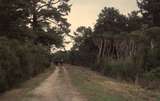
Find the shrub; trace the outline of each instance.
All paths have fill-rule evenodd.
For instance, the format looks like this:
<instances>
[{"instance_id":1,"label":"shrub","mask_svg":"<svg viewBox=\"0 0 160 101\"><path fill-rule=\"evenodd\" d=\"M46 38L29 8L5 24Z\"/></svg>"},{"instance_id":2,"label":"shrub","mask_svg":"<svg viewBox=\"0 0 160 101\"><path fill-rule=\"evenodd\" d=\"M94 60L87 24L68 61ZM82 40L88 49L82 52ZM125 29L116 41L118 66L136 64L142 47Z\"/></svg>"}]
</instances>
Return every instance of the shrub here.
<instances>
[{"instance_id":1,"label":"shrub","mask_svg":"<svg viewBox=\"0 0 160 101\"><path fill-rule=\"evenodd\" d=\"M23 81L28 79L38 74L43 71L48 67L49 67L50 61L49 57L49 53L44 47L32 44L33 43L27 42L23 43L16 40L10 39L10 40L4 37L2 38L1 36L0 41L0 92L2 92L18 84Z\"/></svg>"}]
</instances>

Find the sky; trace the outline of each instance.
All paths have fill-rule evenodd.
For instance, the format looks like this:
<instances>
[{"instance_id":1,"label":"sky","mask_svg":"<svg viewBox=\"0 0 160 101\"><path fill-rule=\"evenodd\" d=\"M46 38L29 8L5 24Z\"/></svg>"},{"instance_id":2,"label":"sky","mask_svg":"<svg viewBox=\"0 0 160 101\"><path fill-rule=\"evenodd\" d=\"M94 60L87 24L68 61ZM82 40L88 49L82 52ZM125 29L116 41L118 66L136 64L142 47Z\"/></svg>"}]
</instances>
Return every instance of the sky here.
<instances>
[{"instance_id":1,"label":"sky","mask_svg":"<svg viewBox=\"0 0 160 101\"><path fill-rule=\"evenodd\" d=\"M71 23L71 28L70 26L71 32L72 34L74 30L75 31L77 27L82 26L89 26L93 27L96 22L96 19L98 19L98 15L104 7L114 7L118 9L119 9L120 12L126 15L130 12L134 10L137 10L138 9L137 5L136 0L71 0L70 3L72 4L71 11L68 17L68 22ZM72 42L71 44L66 45L66 49L70 49L71 45L72 47ZM69 38L67 38L65 39L69 41Z\"/></svg>"},{"instance_id":2,"label":"sky","mask_svg":"<svg viewBox=\"0 0 160 101\"><path fill-rule=\"evenodd\" d=\"M69 17L68 19L71 24L72 24L71 29L72 31L76 29L79 26L90 26L94 27L93 26L95 23L98 16L98 15L105 6L110 7L114 7L120 10L120 12L124 14L128 14L130 12L134 10L137 10L138 9L137 5L136 0L72 0L70 1L72 5L71 10L71 14L70 12Z\"/></svg>"}]
</instances>

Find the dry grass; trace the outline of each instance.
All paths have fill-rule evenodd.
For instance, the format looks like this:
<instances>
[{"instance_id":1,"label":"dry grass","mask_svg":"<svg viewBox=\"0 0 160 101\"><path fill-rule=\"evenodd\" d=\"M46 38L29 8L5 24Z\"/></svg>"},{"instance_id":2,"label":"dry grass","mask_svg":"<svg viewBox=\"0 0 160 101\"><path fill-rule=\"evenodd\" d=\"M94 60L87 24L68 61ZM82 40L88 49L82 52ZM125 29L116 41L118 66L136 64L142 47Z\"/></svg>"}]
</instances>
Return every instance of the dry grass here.
<instances>
[{"instance_id":1,"label":"dry grass","mask_svg":"<svg viewBox=\"0 0 160 101\"><path fill-rule=\"evenodd\" d=\"M72 80L74 85L78 87L81 92L87 96L90 100L88 101L160 101L160 99L158 99L160 96L160 92L150 91L144 89L137 85L131 84L124 82L117 81L110 78L109 78L102 76L95 72L85 69L82 67L78 67L72 66L72 68L69 68L71 75ZM112 100L107 100L110 99ZM71 67L70 65L69 67ZM100 98L101 96L101 100ZM78 84L79 83L81 84Z\"/></svg>"},{"instance_id":2,"label":"dry grass","mask_svg":"<svg viewBox=\"0 0 160 101\"><path fill-rule=\"evenodd\" d=\"M40 82L43 82L47 77L53 73L53 69L55 68L52 68L48 69L43 73L25 82L21 84L16 88L6 92L0 96L0 101L23 101L23 99L26 99L24 98L30 95L29 92L39 85L42 83Z\"/></svg>"}]
</instances>

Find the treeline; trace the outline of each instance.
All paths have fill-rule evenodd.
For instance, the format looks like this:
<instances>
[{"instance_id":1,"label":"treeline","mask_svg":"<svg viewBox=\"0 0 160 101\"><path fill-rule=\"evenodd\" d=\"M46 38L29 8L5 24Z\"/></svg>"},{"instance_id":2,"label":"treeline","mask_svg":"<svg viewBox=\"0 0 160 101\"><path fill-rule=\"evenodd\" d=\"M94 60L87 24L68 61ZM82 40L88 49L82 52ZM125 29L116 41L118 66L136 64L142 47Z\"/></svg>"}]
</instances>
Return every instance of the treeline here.
<instances>
[{"instance_id":1,"label":"treeline","mask_svg":"<svg viewBox=\"0 0 160 101\"><path fill-rule=\"evenodd\" d=\"M129 81L137 83L149 88L155 87L157 88L160 83L160 38L160 1L156 0L138 0L137 3L140 10L131 12L127 16L120 13L118 9L111 7L105 7L101 12L98 17L97 21L93 29L89 27L82 26L78 28L75 32L74 39L75 43L70 53L70 59L73 64L77 64L89 66L93 69L102 73L105 75L110 76L115 78Z\"/></svg>"},{"instance_id":2,"label":"treeline","mask_svg":"<svg viewBox=\"0 0 160 101\"><path fill-rule=\"evenodd\" d=\"M70 10L70 6L68 3L69 0L60 0L62 1L56 0L4 0L0 0L0 93L5 91L26 80L44 71L46 68L50 67L51 60L50 51L53 45L57 47L62 47L63 45L63 39L64 33L68 33L70 29L68 29L70 25L65 17L66 16L67 16Z\"/></svg>"}]
</instances>

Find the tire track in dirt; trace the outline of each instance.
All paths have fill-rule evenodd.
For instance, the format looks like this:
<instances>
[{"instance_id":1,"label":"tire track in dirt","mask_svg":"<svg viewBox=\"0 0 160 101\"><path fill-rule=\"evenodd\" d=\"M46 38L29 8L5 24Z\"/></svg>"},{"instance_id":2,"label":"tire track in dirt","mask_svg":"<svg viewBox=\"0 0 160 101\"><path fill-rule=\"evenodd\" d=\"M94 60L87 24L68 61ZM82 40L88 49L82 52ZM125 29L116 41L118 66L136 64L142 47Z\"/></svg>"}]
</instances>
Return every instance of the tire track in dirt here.
<instances>
[{"instance_id":1,"label":"tire track in dirt","mask_svg":"<svg viewBox=\"0 0 160 101\"><path fill-rule=\"evenodd\" d=\"M69 77L68 72L65 67L66 66L58 66L52 74L37 87L31 90L32 91L25 92L25 94L21 94L24 88L22 89L14 90L14 92L19 92L17 93L13 93L13 91L10 91L7 93L3 95L5 96L1 97L0 96L0 101L86 101L86 99L80 95L80 94L72 85Z\"/></svg>"}]
</instances>

